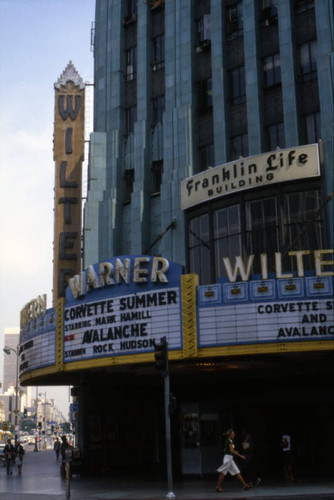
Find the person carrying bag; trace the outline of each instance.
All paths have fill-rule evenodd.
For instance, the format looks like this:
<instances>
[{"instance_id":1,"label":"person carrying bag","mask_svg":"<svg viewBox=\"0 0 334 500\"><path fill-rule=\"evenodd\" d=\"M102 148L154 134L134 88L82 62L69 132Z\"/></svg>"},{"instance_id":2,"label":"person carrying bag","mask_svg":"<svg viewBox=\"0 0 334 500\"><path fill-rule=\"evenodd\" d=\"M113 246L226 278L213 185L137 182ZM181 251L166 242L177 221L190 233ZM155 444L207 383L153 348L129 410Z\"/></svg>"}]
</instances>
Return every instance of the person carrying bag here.
<instances>
[{"instance_id":1,"label":"person carrying bag","mask_svg":"<svg viewBox=\"0 0 334 500\"><path fill-rule=\"evenodd\" d=\"M7 475L11 475L13 466L15 463L15 449L11 442L11 439L8 439L7 443L4 449L5 457L6 455L7 471Z\"/></svg>"},{"instance_id":2,"label":"person carrying bag","mask_svg":"<svg viewBox=\"0 0 334 500\"><path fill-rule=\"evenodd\" d=\"M216 471L220 473L217 484L216 489L217 492L223 492L222 488L221 488L225 475L229 473L233 476L236 476L242 485L245 490L249 489L251 487L244 480L241 474L239 469L234 461L234 455L244 460L245 456L238 453L235 449L233 440L235 436L234 429L230 429L225 433L226 439L224 445L224 459L223 464Z\"/></svg>"}]
</instances>

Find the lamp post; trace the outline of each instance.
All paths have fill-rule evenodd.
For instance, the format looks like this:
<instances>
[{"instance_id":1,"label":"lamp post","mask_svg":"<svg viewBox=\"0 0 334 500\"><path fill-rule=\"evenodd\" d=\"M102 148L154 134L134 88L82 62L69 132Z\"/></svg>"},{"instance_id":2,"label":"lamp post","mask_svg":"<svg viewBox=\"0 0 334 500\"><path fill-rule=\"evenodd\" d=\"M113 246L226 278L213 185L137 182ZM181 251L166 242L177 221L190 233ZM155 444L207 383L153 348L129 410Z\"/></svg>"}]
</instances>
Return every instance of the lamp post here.
<instances>
[{"instance_id":1,"label":"lamp post","mask_svg":"<svg viewBox=\"0 0 334 500\"><path fill-rule=\"evenodd\" d=\"M19 347L18 345L16 349L13 349L12 347L6 346L2 350L6 353L4 354L10 355L12 350L12 352L17 356L16 363L16 377L15 398L15 409L14 411L15 415L14 419L15 439L15 448L17 445L17 433L18 413L18 369L19 351Z\"/></svg>"},{"instance_id":2,"label":"lamp post","mask_svg":"<svg viewBox=\"0 0 334 500\"><path fill-rule=\"evenodd\" d=\"M35 443L34 452L38 452L38 444L37 446L38 441L37 437L38 427L38 388L36 385L36 395L35 402L36 410L35 423L36 427L35 436Z\"/></svg>"},{"instance_id":3,"label":"lamp post","mask_svg":"<svg viewBox=\"0 0 334 500\"><path fill-rule=\"evenodd\" d=\"M42 393L39 393L39 396L44 396L44 416L43 421L44 439L44 449L46 449L46 405L47 399L46 392Z\"/></svg>"}]
</instances>

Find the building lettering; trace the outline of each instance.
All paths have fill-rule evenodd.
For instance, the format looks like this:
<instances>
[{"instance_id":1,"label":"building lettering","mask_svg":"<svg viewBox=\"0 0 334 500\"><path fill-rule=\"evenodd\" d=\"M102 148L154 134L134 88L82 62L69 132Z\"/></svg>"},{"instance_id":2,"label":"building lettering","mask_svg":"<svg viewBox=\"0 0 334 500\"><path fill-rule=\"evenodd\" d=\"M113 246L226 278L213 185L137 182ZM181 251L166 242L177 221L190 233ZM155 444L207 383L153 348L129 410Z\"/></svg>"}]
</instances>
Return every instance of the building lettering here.
<instances>
[{"instance_id":1,"label":"building lettering","mask_svg":"<svg viewBox=\"0 0 334 500\"><path fill-rule=\"evenodd\" d=\"M154 283L158 282L168 284L168 276L169 264L168 260L162 257L136 257L132 259L128 257L123 259L116 258L114 263L108 262L103 262L98 265L98 271L91 265L85 270L69 279L69 284L72 295L75 298L81 297L87 293L99 288L107 286L111 286L123 283L127 284L134 283Z\"/></svg>"},{"instance_id":2,"label":"building lettering","mask_svg":"<svg viewBox=\"0 0 334 500\"><path fill-rule=\"evenodd\" d=\"M303 327L280 328L277 337L278 339L284 337L309 337L327 335L334 335L334 325L328 325L330 326L323 325L325 326L320 326L316 327L314 326L310 329Z\"/></svg>"},{"instance_id":3,"label":"building lettering","mask_svg":"<svg viewBox=\"0 0 334 500\"><path fill-rule=\"evenodd\" d=\"M66 351L64 354L65 358L69 358L74 357L81 356L84 354L86 354L86 349L84 348L77 348L79 349L74 349Z\"/></svg>"},{"instance_id":4,"label":"building lettering","mask_svg":"<svg viewBox=\"0 0 334 500\"><path fill-rule=\"evenodd\" d=\"M230 282L237 282L239 275L242 281L246 281L250 280L252 268L255 257L256 256L252 254L248 256L246 263L244 261L241 256L237 256L233 267L229 257L224 257L223 262L226 270L227 276ZM334 265L334 260L330 259L330 260L325 257L334 254L334 249L326 249L322 250L314 250L314 265L315 275L321 277L334 275L333 267ZM298 277L304 277L305 275L303 257L312 253L308 250L301 250L299 251L289 251L288 255L294 258ZM294 277L293 272L284 272L282 264L282 256L281 252L275 252L275 271L277 279L289 279ZM263 280L267 280L269 275L267 254L260 254L261 278Z\"/></svg>"},{"instance_id":5,"label":"building lettering","mask_svg":"<svg viewBox=\"0 0 334 500\"><path fill-rule=\"evenodd\" d=\"M20 316L20 325L21 329L28 323L32 320L36 319L41 316L45 315L46 310L47 306L47 298L46 294L41 295L43 296L38 296L37 298L30 301L25 305L21 311Z\"/></svg>"},{"instance_id":6,"label":"building lettering","mask_svg":"<svg viewBox=\"0 0 334 500\"><path fill-rule=\"evenodd\" d=\"M84 331L83 336L82 344L89 343L87 344L125 338L147 336L147 323L135 323L137 324L114 326L115 327L110 327L106 330L102 329L92 329Z\"/></svg>"},{"instance_id":7,"label":"building lettering","mask_svg":"<svg viewBox=\"0 0 334 500\"><path fill-rule=\"evenodd\" d=\"M71 61L55 85L55 115L54 138L54 158L56 163L55 188L55 223L54 246L54 277L53 282L54 302L59 298L65 296L68 279L74 276L80 269L81 260L80 256L81 248L80 234L81 230L81 198L82 170L81 165L83 160L84 144L84 106L85 86Z\"/></svg>"},{"instance_id":8,"label":"building lettering","mask_svg":"<svg viewBox=\"0 0 334 500\"><path fill-rule=\"evenodd\" d=\"M290 148L254 156L218 166L182 181L182 208L186 209L211 199L243 190L301 178L320 176L320 170L317 144Z\"/></svg>"}]
</instances>

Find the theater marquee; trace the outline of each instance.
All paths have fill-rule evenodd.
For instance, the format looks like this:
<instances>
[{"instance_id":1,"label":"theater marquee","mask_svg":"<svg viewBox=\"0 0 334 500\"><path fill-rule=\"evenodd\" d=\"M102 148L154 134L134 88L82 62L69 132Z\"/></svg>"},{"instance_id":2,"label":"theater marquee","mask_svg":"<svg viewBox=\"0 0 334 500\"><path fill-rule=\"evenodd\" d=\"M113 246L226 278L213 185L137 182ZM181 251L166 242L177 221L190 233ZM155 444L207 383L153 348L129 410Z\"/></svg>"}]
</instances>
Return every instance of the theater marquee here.
<instances>
[{"instance_id":1,"label":"theater marquee","mask_svg":"<svg viewBox=\"0 0 334 500\"><path fill-rule=\"evenodd\" d=\"M72 278L68 287L64 312L64 362L69 362L101 357L154 352L154 341L158 341L163 336L167 337L169 350L182 348L181 300L180 293L180 279L182 272L182 267L171 263L161 257L131 256L116 258L91 266L82 273Z\"/></svg>"},{"instance_id":2,"label":"theater marquee","mask_svg":"<svg viewBox=\"0 0 334 500\"><path fill-rule=\"evenodd\" d=\"M55 310L46 308L47 302L46 295L44 295L32 300L24 306L21 312L20 340L19 355L19 370L20 376L36 369L54 366L56 357L56 317Z\"/></svg>"},{"instance_id":3,"label":"theater marquee","mask_svg":"<svg viewBox=\"0 0 334 500\"><path fill-rule=\"evenodd\" d=\"M271 185L277 183L307 178L318 177L320 173L318 145L314 144L275 151L242 159L209 169L183 181L181 185L182 210L210 200L248 189Z\"/></svg>"},{"instance_id":4,"label":"theater marquee","mask_svg":"<svg viewBox=\"0 0 334 500\"><path fill-rule=\"evenodd\" d=\"M297 262L297 272L283 272L279 258L276 259L278 265L275 273L269 274L264 266L261 275L251 277L249 273L254 256L249 256L246 263L238 256L233 267L228 258L224 259L228 277L217 284L198 287L198 346L202 347L244 344L260 344L272 342L313 341L334 339L333 260L334 249L314 251L314 272L304 272L302 257L309 251L292 252ZM237 276L241 277L242 281L236 281Z\"/></svg>"}]
</instances>

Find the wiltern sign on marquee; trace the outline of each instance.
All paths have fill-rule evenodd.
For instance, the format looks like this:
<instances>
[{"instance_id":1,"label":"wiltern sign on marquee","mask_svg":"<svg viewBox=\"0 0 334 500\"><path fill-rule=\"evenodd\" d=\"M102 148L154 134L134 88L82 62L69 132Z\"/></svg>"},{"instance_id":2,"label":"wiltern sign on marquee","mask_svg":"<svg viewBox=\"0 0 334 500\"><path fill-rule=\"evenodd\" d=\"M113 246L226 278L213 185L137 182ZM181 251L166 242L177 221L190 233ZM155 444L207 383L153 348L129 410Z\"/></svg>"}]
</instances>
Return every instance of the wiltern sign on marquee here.
<instances>
[{"instance_id":1,"label":"wiltern sign on marquee","mask_svg":"<svg viewBox=\"0 0 334 500\"><path fill-rule=\"evenodd\" d=\"M315 272L304 272L303 257L311 252L304 250L292 252L297 264L297 272L283 272L279 253L276 254L276 274L269 274L264 267L261 275L250 277L251 264L255 255L247 257L247 265L239 256L236 260L233 270L228 258L224 259L228 278L222 279L220 283L198 287L198 337L199 347L240 344L301 341L328 340L334 338L333 259L334 249L314 250ZM241 277L242 281L237 281L237 276Z\"/></svg>"}]
</instances>

